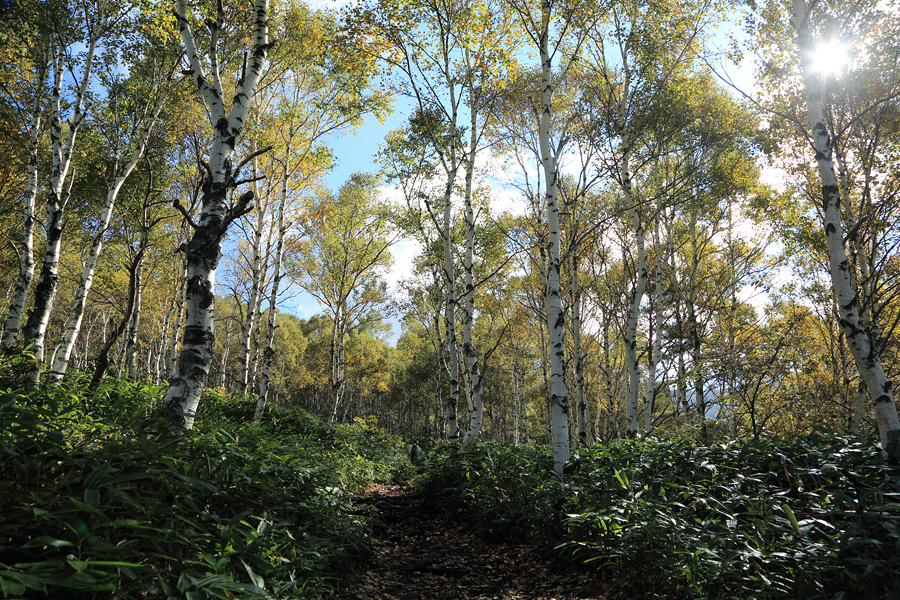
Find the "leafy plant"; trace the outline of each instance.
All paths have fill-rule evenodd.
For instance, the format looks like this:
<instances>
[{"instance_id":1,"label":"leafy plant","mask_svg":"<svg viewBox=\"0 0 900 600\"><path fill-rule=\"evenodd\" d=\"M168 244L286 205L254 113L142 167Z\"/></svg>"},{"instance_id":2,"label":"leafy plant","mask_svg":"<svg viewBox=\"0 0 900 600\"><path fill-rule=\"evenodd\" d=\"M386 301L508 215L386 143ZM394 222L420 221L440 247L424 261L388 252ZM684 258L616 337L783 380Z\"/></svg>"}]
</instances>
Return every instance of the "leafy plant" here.
<instances>
[{"instance_id":1,"label":"leafy plant","mask_svg":"<svg viewBox=\"0 0 900 600\"><path fill-rule=\"evenodd\" d=\"M96 395L85 396L76 378L57 391L44 389L28 397L10 392L0 398L0 495L4 500L4 518L0 526L0 593L9 597L131 598L135 597L240 598L265 597L294 598L334 596L346 581L347 564L367 551L369 531L364 519L350 504L346 489L392 476L403 455L402 444L370 423L332 427L307 414L275 414L262 424L251 424L246 416L251 399L212 393L196 430L180 436L171 434L165 421L152 417L159 390L153 387L106 380Z\"/></svg>"},{"instance_id":2,"label":"leafy plant","mask_svg":"<svg viewBox=\"0 0 900 600\"><path fill-rule=\"evenodd\" d=\"M462 512L486 534L524 537L591 566L621 583L625 598L893 598L900 592L900 499L895 473L885 469L875 445L839 436L819 436L791 442L733 441L701 447L685 439L628 441L594 447L578 456L578 469L569 481L561 481L550 472L546 452L533 448L513 448L499 444L480 444L454 462L446 456L430 462L420 485L432 500L451 510Z\"/></svg>"}]
</instances>

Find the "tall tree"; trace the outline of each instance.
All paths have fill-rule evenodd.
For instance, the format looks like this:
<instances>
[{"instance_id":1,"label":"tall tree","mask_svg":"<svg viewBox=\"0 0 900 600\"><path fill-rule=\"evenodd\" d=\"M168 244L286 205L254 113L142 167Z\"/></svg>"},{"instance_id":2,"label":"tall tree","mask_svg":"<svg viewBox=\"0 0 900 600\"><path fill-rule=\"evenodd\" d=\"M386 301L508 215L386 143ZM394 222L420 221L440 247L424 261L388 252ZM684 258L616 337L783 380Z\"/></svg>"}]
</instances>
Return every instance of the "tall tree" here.
<instances>
[{"instance_id":1,"label":"tall tree","mask_svg":"<svg viewBox=\"0 0 900 600\"><path fill-rule=\"evenodd\" d=\"M849 262L845 246L843 220L841 214L841 187L835 172L833 153L834 134L825 116L827 77L821 71L817 72L813 64L818 55L811 32L812 11L803 0L792 0L792 22L797 34L797 46L805 91L808 123L807 135L815 151L815 158L822 189L823 222L833 290L837 300L839 319L858 370L873 402L884 454L891 463L900 465L900 423L890 381L884 371L877 343L872 338L873 332L863 325L858 311L859 291L852 285Z\"/></svg>"},{"instance_id":2,"label":"tall tree","mask_svg":"<svg viewBox=\"0 0 900 600\"><path fill-rule=\"evenodd\" d=\"M378 200L374 177L357 173L344 184L336 195L325 193L308 206L302 219L302 237L293 241L286 266L300 285L326 308L331 321L330 358L331 405L328 416L332 422L336 419L344 396L347 370L345 340L350 331L366 323L373 309L384 306L388 300L387 287L383 275L391 260L389 249L398 236L390 232L388 212Z\"/></svg>"},{"instance_id":3,"label":"tall tree","mask_svg":"<svg viewBox=\"0 0 900 600\"><path fill-rule=\"evenodd\" d=\"M235 168L232 162L239 137L243 132L251 101L262 73L269 47L268 34L269 0L254 0L252 4L252 46L246 55L230 106L226 112L225 92L220 72L218 55L220 34L225 20L225 14L220 1L214 18L206 21L210 34L208 55L210 79L197 48L188 17L186 0L176 0L176 17L192 80L196 83L209 114L213 137L207 160L201 161L203 197L200 217L196 223L189 212L176 200L174 204L194 230L191 240L182 247L187 262L187 283L185 293L186 314L182 347L174 374L164 398L164 408L174 424L191 430L202 390L207 378L212 357L214 338L215 273L221 253L222 242L230 224L251 210L252 193L247 192L229 206L230 193L241 184L240 171L253 154Z\"/></svg>"},{"instance_id":4,"label":"tall tree","mask_svg":"<svg viewBox=\"0 0 900 600\"><path fill-rule=\"evenodd\" d=\"M66 373L71 353L81 329L87 298L91 288L106 234L112 220L118 196L124 184L145 152L150 138L170 91L175 62L164 58L166 53L159 48L161 56L150 59L133 67L134 77L132 81L111 85L106 109L102 113L112 126L103 128L112 137L108 141L110 149L110 164L106 198L93 239L84 264L80 281L58 350L55 355L50 375L51 381L58 384ZM141 89L149 90L147 97L141 97Z\"/></svg>"},{"instance_id":5,"label":"tall tree","mask_svg":"<svg viewBox=\"0 0 900 600\"><path fill-rule=\"evenodd\" d=\"M85 119L85 106L93 73L96 52L101 41L116 16L116 11L109 15L106 5L93 6L83 5L83 12L71 15L79 27L59 32L55 40L52 63L53 81L51 93L49 122L52 162L47 189L44 256L40 273L34 292L34 304L23 330L24 343L31 346L37 362L25 384L32 388L37 386L44 357L44 346L46 331L57 290L59 262L65 210L69 197L68 190L64 190L72 161L77 137ZM66 67L80 75L72 103L67 132L63 135L63 80ZM69 56L81 44L87 47L80 60Z\"/></svg>"},{"instance_id":6,"label":"tall tree","mask_svg":"<svg viewBox=\"0 0 900 600\"><path fill-rule=\"evenodd\" d=\"M538 114L538 137L541 167L543 172L547 230L546 320L549 334L550 368L549 392L551 432L555 473L562 476L563 467L570 457L568 413L568 403L565 382L565 350L564 346L565 316L562 301L561 276L561 244L559 194L560 164L568 142L567 122L560 131L552 131L554 107L554 91L560 75L554 72L554 60L559 58L563 78L578 59L586 31L593 27L599 17L601 8L593 2L574 1L542 0L537 8L523 0L508 0L538 54L540 62L540 110Z\"/></svg>"},{"instance_id":7,"label":"tall tree","mask_svg":"<svg viewBox=\"0 0 900 600\"><path fill-rule=\"evenodd\" d=\"M444 316L450 371L449 411L455 413L459 392L459 363L456 322L459 311L465 372L470 385L472 408L463 440L468 445L479 433L483 417L483 375L473 333L476 278L474 274L476 215L473 205L473 181L476 169L476 156L484 148L483 135L495 92L510 63L509 49L515 45L516 31L505 18L499 4L493 0L381 0L375 9L361 12L361 21L372 23L387 50L383 54L397 75L397 90L411 97L416 105L416 120L412 124L418 142L428 145L434 158L432 165L442 173L441 206L425 201L428 213L442 244L443 274L446 297ZM457 281L456 254L452 222L454 197L462 174L465 229L465 248L462 259L463 279L461 287Z\"/></svg>"},{"instance_id":8,"label":"tall tree","mask_svg":"<svg viewBox=\"0 0 900 600\"><path fill-rule=\"evenodd\" d=\"M15 39L17 43L5 46L3 60L8 66L3 78L3 103L19 121L9 124L13 130L27 134L22 136L3 132L11 138L26 140L27 171L24 194L21 199L22 227L21 242L17 252L19 271L0 340L0 346L11 346L17 338L22 324L26 300L34 276L34 233L36 201L40 186L39 165L40 140L46 129L47 81L54 49L52 26L47 22L59 17L62 6L50 5L42 20L32 3L16 3L2 21L3 34L8 40Z\"/></svg>"}]
</instances>

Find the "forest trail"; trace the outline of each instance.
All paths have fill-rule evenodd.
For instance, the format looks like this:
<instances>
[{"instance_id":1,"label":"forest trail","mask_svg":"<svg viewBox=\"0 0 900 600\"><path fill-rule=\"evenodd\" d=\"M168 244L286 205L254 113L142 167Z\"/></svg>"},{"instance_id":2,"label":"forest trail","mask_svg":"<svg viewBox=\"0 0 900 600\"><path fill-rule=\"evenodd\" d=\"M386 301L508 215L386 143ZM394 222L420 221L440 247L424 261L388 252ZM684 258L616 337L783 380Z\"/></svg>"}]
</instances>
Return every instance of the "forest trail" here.
<instances>
[{"instance_id":1,"label":"forest trail","mask_svg":"<svg viewBox=\"0 0 900 600\"><path fill-rule=\"evenodd\" d=\"M374 486L356 500L356 504L364 504L377 508L378 520L374 526L374 552L361 567L365 570L354 590L346 596L347 600L604 600L601 585L584 577L567 572L526 545L503 542L491 543L468 531L460 524L423 505L418 496L397 486Z\"/></svg>"}]
</instances>

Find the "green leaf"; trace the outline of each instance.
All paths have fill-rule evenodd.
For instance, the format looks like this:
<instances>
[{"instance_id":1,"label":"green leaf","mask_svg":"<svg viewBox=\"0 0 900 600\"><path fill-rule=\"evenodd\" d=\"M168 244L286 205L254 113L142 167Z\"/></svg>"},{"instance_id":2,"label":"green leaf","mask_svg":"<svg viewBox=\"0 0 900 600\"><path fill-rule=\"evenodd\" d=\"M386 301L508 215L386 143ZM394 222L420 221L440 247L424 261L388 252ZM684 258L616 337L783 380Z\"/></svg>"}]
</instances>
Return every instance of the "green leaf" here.
<instances>
[{"instance_id":1,"label":"green leaf","mask_svg":"<svg viewBox=\"0 0 900 600\"><path fill-rule=\"evenodd\" d=\"M626 490L630 490L631 489L629 481L626 474L616 469L614 469L615 476L622 487Z\"/></svg>"},{"instance_id":2,"label":"green leaf","mask_svg":"<svg viewBox=\"0 0 900 600\"><path fill-rule=\"evenodd\" d=\"M801 529L798 521L792 509L787 504L783 504L782 508L785 513L790 521L793 528L795 532L798 536L802 536Z\"/></svg>"},{"instance_id":3,"label":"green leaf","mask_svg":"<svg viewBox=\"0 0 900 600\"><path fill-rule=\"evenodd\" d=\"M96 488L101 479L107 475L110 469L109 464L103 464L86 477L83 484L85 488Z\"/></svg>"},{"instance_id":4,"label":"green leaf","mask_svg":"<svg viewBox=\"0 0 900 600\"><path fill-rule=\"evenodd\" d=\"M3 592L4 597L11 598L25 592L27 588L23 583L6 578L4 575L0 574L0 592Z\"/></svg>"},{"instance_id":5,"label":"green leaf","mask_svg":"<svg viewBox=\"0 0 900 600\"><path fill-rule=\"evenodd\" d=\"M99 490L90 488L84 490L84 502L94 507L100 506L100 495Z\"/></svg>"},{"instance_id":6,"label":"green leaf","mask_svg":"<svg viewBox=\"0 0 900 600\"><path fill-rule=\"evenodd\" d=\"M56 539L48 536L41 536L32 539L28 542L20 547L23 549L48 546L57 548L66 547L72 547L75 545L69 541Z\"/></svg>"}]
</instances>

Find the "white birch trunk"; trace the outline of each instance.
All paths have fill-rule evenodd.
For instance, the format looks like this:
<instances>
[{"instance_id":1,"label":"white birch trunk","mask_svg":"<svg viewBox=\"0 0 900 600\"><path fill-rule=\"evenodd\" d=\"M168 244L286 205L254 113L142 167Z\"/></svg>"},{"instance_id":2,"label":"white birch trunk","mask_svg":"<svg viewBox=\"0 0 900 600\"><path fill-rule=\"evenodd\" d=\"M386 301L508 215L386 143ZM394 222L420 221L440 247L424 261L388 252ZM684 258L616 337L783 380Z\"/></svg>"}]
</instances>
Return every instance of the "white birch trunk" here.
<instances>
[{"instance_id":1,"label":"white birch trunk","mask_svg":"<svg viewBox=\"0 0 900 600\"><path fill-rule=\"evenodd\" d=\"M892 384L885 374L878 351L869 332L861 324L858 308L858 297L850 282L849 264L843 241L843 232L840 210L840 194L832 157L831 140L823 113L824 79L817 77L812 64L815 52L809 29L809 13L804 0L793 0L793 24L797 33L797 41L807 100L808 118L823 195L823 217L833 290L837 300L840 322L861 377L872 399L885 459L894 464L900 464L900 422L893 396Z\"/></svg>"},{"instance_id":2,"label":"white birch trunk","mask_svg":"<svg viewBox=\"0 0 900 600\"><path fill-rule=\"evenodd\" d=\"M463 348L466 359L471 387L471 408L469 425L463 440L463 446L468 445L474 441L481 430L484 413L483 388L483 379L473 338L474 300L474 276L473 272L475 233L475 217L472 202L476 144L477 140L476 127L476 109L471 107L470 145L465 177L465 209L466 243L464 266L464 283L465 287L463 309Z\"/></svg>"},{"instance_id":3,"label":"white birch trunk","mask_svg":"<svg viewBox=\"0 0 900 600\"><path fill-rule=\"evenodd\" d=\"M333 424L336 420L339 407L343 396L345 379L344 372L344 358L343 360L345 330L344 319L345 319L342 308L340 305L334 314L334 322L332 327L331 350L331 409L329 415L329 422Z\"/></svg>"},{"instance_id":4,"label":"white birch trunk","mask_svg":"<svg viewBox=\"0 0 900 600\"><path fill-rule=\"evenodd\" d=\"M58 274L64 211L68 198L68 193L63 191L71 161L76 138L84 117L82 107L90 82L94 55L98 39L92 35L87 48L81 81L77 90L67 137L62 140L61 108L60 104L64 65L64 48L60 43L54 61L54 85L51 101L50 131L53 161L50 176L47 204L47 216L45 226L45 251L40 275L35 290L34 305L23 330L24 344L31 345L37 365L27 376L26 387L31 390L37 387L44 358L44 347L47 326L57 290Z\"/></svg>"},{"instance_id":5,"label":"white birch trunk","mask_svg":"<svg viewBox=\"0 0 900 600\"><path fill-rule=\"evenodd\" d=\"M257 217L254 224L252 252L250 270L250 295L247 305L247 315L242 327L240 366L238 385L238 392L246 395L249 380L251 353L251 338L255 328L258 311L258 304L260 300L260 288L262 284L261 269L262 255L262 237L265 217L268 206L268 201L259 203ZM256 162L254 158L253 165L253 175L256 176ZM253 143L254 151L257 145ZM255 192L256 186L252 185Z\"/></svg>"},{"instance_id":6,"label":"white birch trunk","mask_svg":"<svg viewBox=\"0 0 900 600\"><path fill-rule=\"evenodd\" d=\"M627 138L623 141L624 147L621 158L620 173L622 187L634 230L638 262L636 270L636 280L624 333L624 339L626 350L626 359L629 378L628 395L626 401L627 427L627 437L632 438L638 435L640 426L639 417L640 376L637 351L637 329L641 303L645 292L648 275L644 231L637 205L637 197L633 190L630 169L630 143Z\"/></svg>"},{"instance_id":7,"label":"white birch trunk","mask_svg":"<svg viewBox=\"0 0 900 600\"><path fill-rule=\"evenodd\" d=\"M36 90L32 108L31 127L29 134L27 177L22 209L23 223L21 247L18 254L19 273L9 306L9 310L0 339L0 346L5 347L13 345L18 337L28 293L33 279L35 263L34 258L34 232L36 199L39 186L39 163L38 154L40 137L43 129L41 116L42 112L41 101L42 95ZM41 66L38 70L37 84L43 85L48 67L47 57L43 54Z\"/></svg>"},{"instance_id":8,"label":"white birch trunk","mask_svg":"<svg viewBox=\"0 0 900 600\"><path fill-rule=\"evenodd\" d=\"M565 379L564 348L565 316L563 311L560 276L561 258L560 222L558 200L558 168L557 157L563 148L552 149L550 137L553 92L551 56L549 46L549 36L551 4L548 0L542 0L542 24L539 50L542 70L542 107L539 129L539 141L542 165L545 179L548 232L546 296L546 306L550 356L550 423L554 470L560 476L570 457L568 407Z\"/></svg>"},{"instance_id":9,"label":"white birch trunk","mask_svg":"<svg viewBox=\"0 0 900 600\"><path fill-rule=\"evenodd\" d=\"M135 274L134 305L125 341L124 364L124 369L127 373L128 377L131 381L137 381L138 377L137 368L137 339L140 319L140 315L142 299L142 288L143 260L137 266ZM142 247L146 248L146 231L144 237L141 243Z\"/></svg>"},{"instance_id":10,"label":"white birch trunk","mask_svg":"<svg viewBox=\"0 0 900 600\"><path fill-rule=\"evenodd\" d=\"M587 447L592 441L590 437L591 426L585 391L584 364L581 325L582 321L581 314L582 310L581 291L579 277L578 246L573 246L571 250L572 254L572 270L570 275L572 302L572 317L573 349L576 395L576 419L578 440L582 447Z\"/></svg>"},{"instance_id":11,"label":"white birch trunk","mask_svg":"<svg viewBox=\"0 0 900 600\"><path fill-rule=\"evenodd\" d=\"M223 25L224 13L220 6L216 21L207 21L211 31L210 51L209 55L212 81L207 81L186 15L186 0L176 0L176 16L192 78L196 83L209 111L213 133L208 164L204 165L203 206L198 223L194 224L183 208L185 218L194 226L194 234L184 249L187 260L187 280L185 296L186 320L182 347L173 377L164 399L164 408L175 427L192 428L201 393L207 379L214 348L214 321L215 275L224 236L230 223L247 212L253 194L244 194L232 207L228 206L229 193L236 185L236 173L231 162L238 139L243 131L252 98L261 75L268 49L268 0L253 0L253 46L246 58L230 111L226 113L216 54L219 31Z\"/></svg>"},{"instance_id":12,"label":"white birch trunk","mask_svg":"<svg viewBox=\"0 0 900 600\"><path fill-rule=\"evenodd\" d=\"M286 170L282 182L281 202L278 208L277 223L278 238L275 253L273 260L273 278L269 301L268 325L258 384L258 397L253 419L255 421L260 421L264 413L268 395L271 367L274 355L274 339L276 327L277 302L281 278L281 267L283 256L284 239L287 229L284 218L287 202L288 193L287 186L288 178Z\"/></svg>"},{"instance_id":13,"label":"white birch trunk","mask_svg":"<svg viewBox=\"0 0 900 600\"><path fill-rule=\"evenodd\" d=\"M460 383L458 341L456 330L456 309L457 303L455 269L451 231L452 222L451 217L453 187L456 177L456 160L454 154L453 161L454 166L449 170L443 200L443 215L441 235L444 257L443 271L446 284L444 323L446 334L446 346L448 353L449 377L449 392L447 400L448 420L448 436L451 441L460 438L460 429L457 416L458 410Z\"/></svg>"},{"instance_id":14,"label":"white birch trunk","mask_svg":"<svg viewBox=\"0 0 900 600\"><path fill-rule=\"evenodd\" d=\"M707 441L707 421L706 417L707 409L705 395L705 377L702 353L702 341L699 322L696 310L696 303L698 291L697 279L699 275L700 261L700 250L697 237L697 208L695 204L691 209L690 226L691 248L691 259L692 263L688 283L689 289L687 297L683 299L686 310L687 322L691 338L692 367L694 382L694 395L699 421L701 440Z\"/></svg>"},{"instance_id":15,"label":"white birch trunk","mask_svg":"<svg viewBox=\"0 0 900 600\"><path fill-rule=\"evenodd\" d=\"M656 250L654 293L655 303L654 320L656 328L656 334L653 340L649 368L645 407L644 433L649 433L652 428L652 414L657 392L656 376L662 347L662 323L663 319L662 298L662 260L658 217L654 224L654 243Z\"/></svg>"},{"instance_id":16,"label":"white birch trunk","mask_svg":"<svg viewBox=\"0 0 900 600\"><path fill-rule=\"evenodd\" d=\"M108 189L105 205L101 215L97 233L94 238L83 268L80 282L76 291L72 309L66 323L66 327L60 342L60 349L56 354L49 376L53 385L58 385L66 373L71 354L81 329L82 321L88 295L92 286L97 263L103 248L103 238L110 225L118 195L123 185L146 150L147 143L168 95L167 89L157 101L156 105L138 137L138 143L127 163L119 169Z\"/></svg>"}]
</instances>

